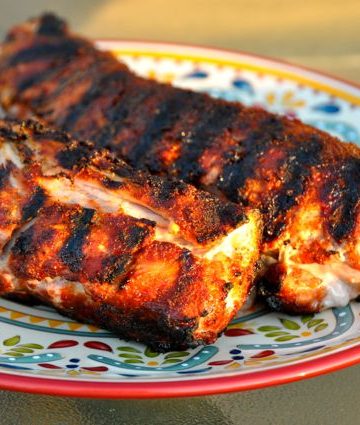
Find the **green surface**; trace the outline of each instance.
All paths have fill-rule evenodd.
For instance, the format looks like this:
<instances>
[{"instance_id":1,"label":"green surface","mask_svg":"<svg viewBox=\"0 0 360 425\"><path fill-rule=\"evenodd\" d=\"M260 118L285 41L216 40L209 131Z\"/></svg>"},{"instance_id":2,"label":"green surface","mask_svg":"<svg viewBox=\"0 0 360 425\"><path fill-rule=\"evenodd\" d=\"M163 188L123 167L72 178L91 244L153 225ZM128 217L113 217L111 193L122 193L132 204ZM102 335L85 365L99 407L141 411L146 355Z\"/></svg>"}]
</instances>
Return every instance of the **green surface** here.
<instances>
[{"instance_id":1,"label":"green surface","mask_svg":"<svg viewBox=\"0 0 360 425\"><path fill-rule=\"evenodd\" d=\"M0 0L0 37L13 24L46 10L53 10L68 18L74 27L85 35L93 37L129 38L185 42L245 50L286 59L360 82L360 1L318 0L297 2L282 0L242 0L238 1L198 0L167 1L163 0L82 0L32 1ZM336 373L283 386L250 392L185 399L155 400L93 400L50 397L0 391L0 425L45 425L160 424L244 424L283 424L339 424L343 425L360 423L360 408L358 388L360 388L360 365Z\"/></svg>"}]
</instances>

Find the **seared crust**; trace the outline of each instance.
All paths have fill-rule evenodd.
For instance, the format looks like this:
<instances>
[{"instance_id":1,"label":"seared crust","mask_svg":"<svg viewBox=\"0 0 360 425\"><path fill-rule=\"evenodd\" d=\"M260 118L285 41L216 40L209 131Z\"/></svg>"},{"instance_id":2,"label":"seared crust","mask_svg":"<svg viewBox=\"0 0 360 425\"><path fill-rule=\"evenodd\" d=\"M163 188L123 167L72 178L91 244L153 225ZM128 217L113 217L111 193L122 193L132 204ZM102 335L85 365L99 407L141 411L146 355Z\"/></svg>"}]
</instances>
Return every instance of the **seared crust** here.
<instances>
[{"instance_id":1,"label":"seared crust","mask_svg":"<svg viewBox=\"0 0 360 425\"><path fill-rule=\"evenodd\" d=\"M3 165L0 169L0 236L0 294L19 299L37 299L78 320L104 327L115 332L120 336L144 342L158 350L176 349L214 342L241 306L245 303L253 282L259 253L261 226L258 214L231 203L218 201L214 196L200 191L187 184L148 175L144 172L137 172L120 160L115 160L108 152L94 152L92 144L73 140L68 135L51 130L31 121L23 122L0 120L0 159ZM230 254L221 251L221 243L243 227L247 229L241 236L247 240L228 241L235 250Z\"/></svg>"},{"instance_id":2,"label":"seared crust","mask_svg":"<svg viewBox=\"0 0 360 425\"><path fill-rule=\"evenodd\" d=\"M154 223L143 220L138 220L120 213L114 214L97 214L95 210L74 205L55 204L51 203L39 211L33 224L23 231L15 240L9 259L10 267L15 270L18 278L42 280L47 277L54 278L59 275L67 280L84 283L89 282L107 283L120 285L127 275L132 264L134 255L152 239Z\"/></svg>"},{"instance_id":3,"label":"seared crust","mask_svg":"<svg viewBox=\"0 0 360 425\"><path fill-rule=\"evenodd\" d=\"M298 121L272 114L258 108L246 108L242 105L211 98L205 94L191 92L137 77L108 53L98 51L91 43L70 33L65 23L52 15L44 15L39 19L13 29L4 44L0 64L1 74L2 102L5 107L16 105L30 113L49 123L65 129L77 136L95 141L96 147L109 147L137 168L145 167L156 173L167 173L184 180L218 190L230 200L261 208L265 220L264 241L271 242L279 238L286 227L288 214L306 191L313 167L342 168L348 195L330 187L322 192L321 200L326 206L334 196L333 208L324 213L324 223L337 242L349 235L356 219L355 211L359 198L358 181L350 182L348 176L359 172L359 152L354 145L341 145L337 139ZM334 154L342 150L342 161ZM322 180L327 186L336 184Z\"/></svg>"},{"instance_id":4,"label":"seared crust","mask_svg":"<svg viewBox=\"0 0 360 425\"><path fill-rule=\"evenodd\" d=\"M200 246L209 246L240 224L247 220L244 208L240 205L229 202L225 202L209 192L202 191L189 184L174 179L155 176L141 170L137 171L105 150L95 150L93 144L89 142L80 142L71 138L65 133L49 129L38 123L30 120L22 123L0 120L0 140L7 141L17 137L17 142L27 140L34 144L34 151L29 150L29 144L20 144L19 149L25 162L42 161L42 157L46 155L46 160L42 165L50 170L57 170L70 175L96 182L104 190L113 190L130 200L133 200L154 210L178 225L182 235L185 239ZM6 180L5 172L2 180ZM37 198L32 201L37 202Z\"/></svg>"},{"instance_id":5,"label":"seared crust","mask_svg":"<svg viewBox=\"0 0 360 425\"><path fill-rule=\"evenodd\" d=\"M67 130L77 136L92 139L97 149L109 148L124 158L134 167L149 170L154 173L171 175L216 193L234 202L260 210L264 221L263 253L283 262L279 266L282 271L276 284L266 284L267 290L261 291L280 305L289 305L289 310L309 310L320 309L326 291L322 280L317 279L320 290L314 294L311 289L313 277L296 270L296 278L283 257L292 247L292 261L300 263L328 264L335 261L344 263L355 269L360 270L359 223L360 197L360 156L358 147L343 143L327 134L293 119L269 113L261 109L211 98L205 94L183 90L141 78L133 74L111 54L99 51L89 42L72 34L64 22L51 15L46 15L13 29L4 44L0 62L0 95L3 106L18 116L33 114L43 121ZM193 239L199 242L213 239L212 233L205 231L217 223L211 218L202 231L200 215L191 217L197 225L193 232ZM139 176L139 191L133 186L134 196L138 196L143 184L159 198L172 190L158 187L156 178L148 178L147 183ZM295 288L302 279L309 281L308 292L316 297L315 304L297 295ZM216 207L223 224L238 214ZM187 214L171 201L166 201L171 210L182 215L177 221L187 220ZM196 198L202 208L212 204L206 200ZM228 227L215 227L215 235ZM267 282L274 282L274 276L267 275ZM310 209L316 218L308 217ZM307 228L313 232L303 232Z\"/></svg>"}]
</instances>

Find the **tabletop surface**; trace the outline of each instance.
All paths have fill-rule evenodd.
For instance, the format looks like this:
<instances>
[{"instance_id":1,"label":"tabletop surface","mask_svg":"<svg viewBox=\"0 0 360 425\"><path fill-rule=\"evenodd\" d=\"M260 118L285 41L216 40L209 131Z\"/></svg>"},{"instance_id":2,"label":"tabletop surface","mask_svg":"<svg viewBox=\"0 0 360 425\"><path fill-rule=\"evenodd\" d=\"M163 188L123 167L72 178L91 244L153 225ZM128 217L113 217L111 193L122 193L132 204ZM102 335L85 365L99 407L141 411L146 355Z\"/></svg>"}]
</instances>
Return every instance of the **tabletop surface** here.
<instances>
[{"instance_id":1,"label":"tabletop surface","mask_svg":"<svg viewBox=\"0 0 360 425\"><path fill-rule=\"evenodd\" d=\"M131 39L179 42L242 50L283 59L324 71L360 83L360 0L304 0L295 3L286 0L160 0L43 0L0 0L0 38L10 26L27 18L49 10L55 11L68 19L74 29L91 38ZM359 424L360 410L359 396L357 390L360 386L360 366L355 366L332 374L283 386L248 392L193 398L154 400L94 400L61 398L0 391L0 425L35 425L150 424L210 424L277 424Z\"/></svg>"}]
</instances>

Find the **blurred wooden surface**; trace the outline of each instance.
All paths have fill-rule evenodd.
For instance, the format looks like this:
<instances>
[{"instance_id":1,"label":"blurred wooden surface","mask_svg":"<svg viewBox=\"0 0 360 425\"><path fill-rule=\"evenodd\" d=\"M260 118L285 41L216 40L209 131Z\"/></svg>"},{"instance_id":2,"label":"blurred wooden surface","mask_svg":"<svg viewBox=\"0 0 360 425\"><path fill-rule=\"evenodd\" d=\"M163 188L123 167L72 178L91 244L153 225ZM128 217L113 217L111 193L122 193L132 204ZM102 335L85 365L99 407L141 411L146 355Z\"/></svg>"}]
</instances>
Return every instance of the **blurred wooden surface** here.
<instances>
[{"instance_id":1,"label":"blurred wooden surface","mask_svg":"<svg viewBox=\"0 0 360 425\"><path fill-rule=\"evenodd\" d=\"M179 1L153 0L26 0L0 0L0 38L11 25L47 10L54 10L68 19L75 30L93 38L124 38L182 42L243 50L289 60L360 82L360 0L304 0L295 2L290 0L183 0ZM346 370L307 381L252 392L187 399L137 401L85 400L0 392L0 425L47 425L170 424L187 425L230 424L257 425L274 424L315 425L332 424L353 425L359 423L360 409L358 390L360 383L360 365Z\"/></svg>"},{"instance_id":2,"label":"blurred wooden surface","mask_svg":"<svg viewBox=\"0 0 360 425\"><path fill-rule=\"evenodd\" d=\"M94 38L109 37L183 42L238 49L281 58L323 70L350 79L360 81L360 0L304 0L295 2L290 0L188 0L175 1L167 0L56 0L0 0L0 32L1 36L12 24L47 10L53 10L66 17L77 31Z\"/></svg>"}]
</instances>

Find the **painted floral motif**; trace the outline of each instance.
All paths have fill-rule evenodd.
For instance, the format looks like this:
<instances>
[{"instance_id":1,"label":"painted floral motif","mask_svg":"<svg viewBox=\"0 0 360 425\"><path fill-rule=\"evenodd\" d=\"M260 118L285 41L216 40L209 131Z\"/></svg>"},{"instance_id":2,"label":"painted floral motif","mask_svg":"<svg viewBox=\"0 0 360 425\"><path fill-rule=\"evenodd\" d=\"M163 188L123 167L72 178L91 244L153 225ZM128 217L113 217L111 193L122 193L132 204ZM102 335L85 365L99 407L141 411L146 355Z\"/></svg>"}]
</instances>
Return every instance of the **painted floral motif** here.
<instances>
[{"instance_id":1,"label":"painted floral motif","mask_svg":"<svg viewBox=\"0 0 360 425\"><path fill-rule=\"evenodd\" d=\"M239 322L241 323L231 323L227 328L224 333L225 336L230 337L236 337L254 334L255 333L254 328L250 327L247 323Z\"/></svg>"},{"instance_id":2,"label":"painted floral motif","mask_svg":"<svg viewBox=\"0 0 360 425\"><path fill-rule=\"evenodd\" d=\"M209 77L209 73L205 72L204 70L198 69L199 70L195 70L185 75L183 78L188 79L205 79Z\"/></svg>"},{"instance_id":3,"label":"painted floral motif","mask_svg":"<svg viewBox=\"0 0 360 425\"><path fill-rule=\"evenodd\" d=\"M41 350L44 348L42 345L35 343L22 343L22 337L19 335L13 335L15 336L8 337L2 341L0 348L0 354L5 356L16 357L23 357L23 356L35 353L39 350Z\"/></svg>"},{"instance_id":4,"label":"painted floral motif","mask_svg":"<svg viewBox=\"0 0 360 425\"><path fill-rule=\"evenodd\" d=\"M279 93L275 91L270 91L265 95L266 103L270 106L275 107L287 113L293 113L300 108L302 108L307 105L305 99L299 97L293 90L288 90L282 93Z\"/></svg>"},{"instance_id":5,"label":"painted floral motif","mask_svg":"<svg viewBox=\"0 0 360 425\"><path fill-rule=\"evenodd\" d=\"M165 83L172 83L175 77L175 74L170 72L163 73L159 73L156 69L153 69L148 71L147 76L148 79L156 80Z\"/></svg>"},{"instance_id":6,"label":"painted floral motif","mask_svg":"<svg viewBox=\"0 0 360 425\"><path fill-rule=\"evenodd\" d=\"M195 371L195 367L204 364L215 356L219 352L219 348L213 345L210 345L199 349L171 352L165 354L161 354L153 351L149 348L146 348L142 351L130 346L117 347L119 359L103 355L92 354L87 357L97 362L111 366L115 368L146 372L157 372L161 373L168 372L175 372L182 373L187 370Z\"/></svg>"},{"instance_id":7,"label":"painted floral motif","mask_svg":"<svg viewBox=\"0 0 360 425\"><path fill-rule=\"evenodd\" d=\"M292 318L293 319L285 318L279 318L280 326L264 325L257 328L259 332L263 333L265 337L271 338L278 342L284 342L303 337L311 337L314 333L322 331L328 327L328 323L322 318L317 318L313 315L309 315L305 316L301 316L300 319Z\"/></svg>"},{"instance_id":8,"label":"painted floral motif","mask_svg":"<svg viewBox=\"0 0 360 425\"><path fill-rule=\"evenodd\" d=\"M73 377L81 375L95 375L99 376L103 373L108 371L108 368L104 366L83 366L80 364L81 360L80 358L70 358L64 366L58 366L57 364L49 363L40 363L39 366L45 369L50 370L55 373L67 375Z\"/></svg>"},{"instance_id":9,"label":"painted floral motif","mask_svg":"<svg viewBox=\"0 0 360 425\"><path fill-rule=\"evenodd\" d=\"M235 89L240 90L249 94L252 95L255 93L253 85L247 80L239 78L235 78L232 82L232 85Z\"/></svg>"},{"instance_id":10,"label":"painted floral motif","mask_svg":"<svg viewBox=\"0 0 360 425\"><path fill-rule=\"evenodd\" d=\"M328 102L330 103L324 103L315 105L311 108L315 111L322 112L326 114L336 114L340 112L341 108L338 103L332 102Z\"/></svg>"},{"instance_id":11,"label":"painted floral motif","mask_svg":"<svg viewBox=\"0 0 360 425\"><path fill-rule=\"evenodd\" d=\"M154 351L147 347L142 350L129 346L120 346L116 348L118 353L118 357L122 359L124 363L131 364L140 364L150 366L162 366L172 364L176 364L182 362L182 360L191 354L187 351L181 351L171 352L167 354L163 355L160 353Z\"/></svg>"},{"instance_id":12,"label":"painted floral motif","mask_svg":"<svg viewBox=\"0 0 360 425\"><path fill-rule=\"evenodd\" d=\"M234 369L238 369L242 365L245 358L243 353L240 349L236 348L235 349L231 349L229 352L230 358L222 360L220 360L212 361L208 363L211 366L220 366L224 367L225 370Z\"/></svg>"},{"instance_id":13,"label":"painted floral motif","mask_svg":"<svg viewBox=\"0 0 360 425\"><path fill-rule=\"evenodd\" d=\"M116 375L125 377L129 379L144 376L154 372L162 374L166 373L187 374L210 373L211 369L224 371L256 369L269 365L286 364L297 358L311 358L318 351L322 352L333 349L318 342L333 338L335 333L341 335L341 328L345 333L352 327L354 317L349 307L341 309L335 309L332 317L335 321L328 334L329 319L319 315L311 315L292 317L270 313L263 309L250 311L248 315L235 319L216 346L209 346L193 350L177 351L164 354L156 352L139 344L119 344L116 338L106 340L76 338L70 339L56 339L46 344L31 343L23 344L18 334L5 339L2 344L4 348L0 363L0 368L17 369L24 372L33 370L46 375L64 375L74 378L80 375L89 379ZM232 345L226 350L226 339L237 342L236 346ZM270 338L275 344L269 346L266 342ZM42 341L47 337L40 334L39 336ZM320 333L320 339L312 339ZM38 349L38 354L32 354ZM20 356L12 355L17 352Z\"/></svg>"}]
</instances>

